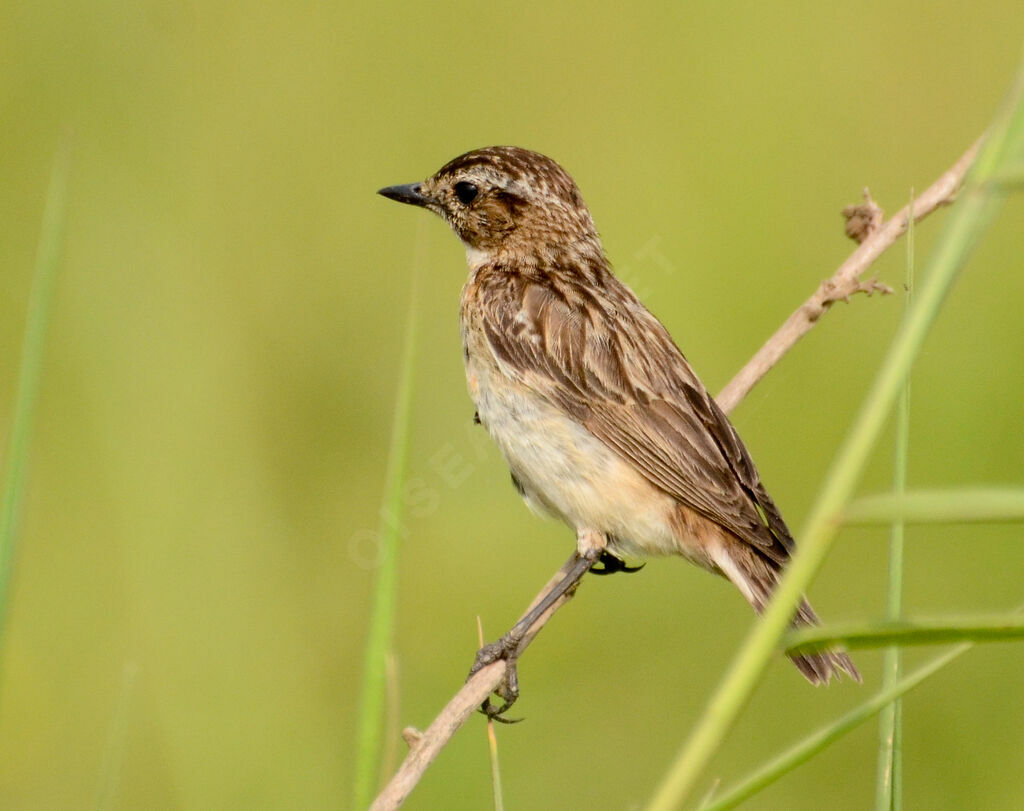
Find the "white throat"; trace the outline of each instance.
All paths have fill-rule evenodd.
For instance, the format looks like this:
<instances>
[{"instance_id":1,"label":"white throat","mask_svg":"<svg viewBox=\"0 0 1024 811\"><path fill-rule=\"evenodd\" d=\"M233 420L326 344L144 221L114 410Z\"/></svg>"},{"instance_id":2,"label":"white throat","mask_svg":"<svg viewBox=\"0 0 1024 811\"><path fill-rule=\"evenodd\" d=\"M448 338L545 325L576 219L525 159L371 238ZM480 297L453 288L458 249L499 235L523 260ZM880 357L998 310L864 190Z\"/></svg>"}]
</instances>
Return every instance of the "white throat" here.
<instances>
[{"instance_id":1,"label":"white throat","mask_svg":"<svg viewBox=\"0 0 1024 811\"><path fill-rule=\"evenodd\" d=\"M490 255L486 252L467 245L466 250L466 259L470 270L475 270L490 262Z\"/></svg>"}]
</instances>

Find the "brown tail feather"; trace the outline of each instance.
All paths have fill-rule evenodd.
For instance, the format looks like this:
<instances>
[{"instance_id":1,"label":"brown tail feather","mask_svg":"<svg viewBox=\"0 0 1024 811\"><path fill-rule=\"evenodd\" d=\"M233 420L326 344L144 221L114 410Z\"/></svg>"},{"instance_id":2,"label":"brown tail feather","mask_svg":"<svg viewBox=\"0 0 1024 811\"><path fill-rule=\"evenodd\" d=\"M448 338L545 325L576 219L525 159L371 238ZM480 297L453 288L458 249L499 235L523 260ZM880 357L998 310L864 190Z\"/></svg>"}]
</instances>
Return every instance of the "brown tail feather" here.
<instances>
[{"instance_id":1,"label":"brown tail feather","mask_svg":"<svg viewBox=\"0 0 1024 811\"><path fill-rule=\"evenodd\" d=\"M816 685L828 683L833 674L839 676L843 671L856 681L861 682L861 675L850 658L845 652L835 649L830 649L811 654L795 654L788 657L809 681ZM804 597L791 623L792 627L820 625L819 619L808 602Z\"/></svg>"},{"instance_id":2,"label":"brown tail feather","mask_svg":"<svg viewBox=\"0 0 1024 811\"><path fill-rule=\"evenodd\" d=\"M780 577L779 565L757 553L754 549L740 542L734 542L720 550L722 556L716 556L715 561L720 571L739 588L758 614L762 613ZM837 678L843 671L857 682L861 682L861 675L848 655L839 649L830 649L811 654L797 654L788 656L804 676L815 685L827 683L834 674ZM807 600L803 599L792 620L791 627L815 626L820 624L817 616Z\"/></svg>"}]
</instances>

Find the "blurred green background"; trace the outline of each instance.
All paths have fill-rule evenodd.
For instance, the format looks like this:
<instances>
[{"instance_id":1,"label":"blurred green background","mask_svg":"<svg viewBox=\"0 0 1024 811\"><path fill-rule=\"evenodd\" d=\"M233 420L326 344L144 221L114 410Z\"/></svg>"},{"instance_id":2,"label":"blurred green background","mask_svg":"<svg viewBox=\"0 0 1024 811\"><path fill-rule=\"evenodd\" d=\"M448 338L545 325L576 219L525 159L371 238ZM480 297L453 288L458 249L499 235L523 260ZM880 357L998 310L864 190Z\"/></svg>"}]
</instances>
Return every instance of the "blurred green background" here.
<instances>
[{"instance_id":1,"label":"blurred green background","mask_svg":"<svg viewBox=\"0 0 1024 811\"><path fill-rule=\"evenodd\" d=\"M524 509L494 448L472 421L458 347L457 296L465 274L463 249L439 220L374 196L381 185L419 180L465 149L502 142L550 153L578 179L616 266L665 322L711 389L717 391L775 328L851 250L838 212L867 186L889 212L948 167L987 124L1009 83L1024 39L1020 1L800 4L519 4L499 10L482 5L143 2L3 3L0 57L0 440L8 431L33 262L50 166L63 132L74 149L66 246L48 343L17 571L0 661L0 807L15 809L86 808L105 796L113 808L336 808L350 801L359 688L388 441L413 268L420 265L420 332L395 646L400 680L399 723L425 726L462 681L476 647L476 615L491 639L503 631L573 547L571 532ZM589 580L521 662L523 725L499 731L506 801L510 808L625 808L647 799L752 621L747 605L723 582L669 559L632 576ZM1024 346L1021 198L1011 200L952 295L913 375L910 486L1023 482ZM790 524L797 530L901 316L902 294L839 305L736 411L734 419ZM1024 807L1022 646L980 647L911 695L905 705L906 804L909 808ZM906 601L910 614L1004 611L1022 601L1021 526L912 528L908 533ZM728 783L783 745L863 699L878 684L880 653L857 655L867 683L814 690L780 657L712 768ZM751 802L750 808L863 809L874 795L875 721ZM884 610L885 531L845 531L811 593L826 619L876 618ZM443 754L407 803L410 809L479 809L491 802L483 722L474 719ZM882 445L862 491L888 487L892 445ZM901 246L876 266L881 278L899 290L905 272ZM943 221L941 212L918 229L921 261Z\"/></svg>"}]
</instances>

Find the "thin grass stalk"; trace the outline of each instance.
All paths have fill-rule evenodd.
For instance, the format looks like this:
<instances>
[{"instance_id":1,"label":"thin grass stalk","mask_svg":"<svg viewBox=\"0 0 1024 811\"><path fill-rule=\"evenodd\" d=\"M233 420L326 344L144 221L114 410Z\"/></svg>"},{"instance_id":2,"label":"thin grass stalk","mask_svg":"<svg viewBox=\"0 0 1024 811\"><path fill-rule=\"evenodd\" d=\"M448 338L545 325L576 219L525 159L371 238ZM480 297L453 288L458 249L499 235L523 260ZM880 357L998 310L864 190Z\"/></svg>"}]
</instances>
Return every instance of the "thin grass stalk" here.
<instances>
[{"instance_id":1,"label":"thin grass stalk","mask_svg":"<svg viewBox=\"0 0 1024 811\"><path fill-rule=\"evenodd\" d=\"M926 679L934 675L961 655L974 647L974 642L964 642L949 651L938 656L888 688L884 688L866 702L835 721L824 726L769 761L733 786L720 797L701 805L701 811L722 811L733 808L756 794L820 752L867 720L897 697L901 697ZM1009 618L1019 619L1024 606L1019 606Z\"/></svg>"},{"instance_id":2,"label":"thin grass stalk","mask_svg":"<svg viewBox=\"0 0 1024 811\"><path fill-rule=\"evenodd\" d=\"M353 806L358 811L369 806L376 792L380 769L384 722L387 698L387 659L392 645L397 587L398 545L403 492L406 474L413 385L413 373L417 342L418 281L422 237L417 238L417 251L396 396L381 516L381 524L377 537L376 580L364 658L364 670L357 743Z\"/></svg>"},{"instance_id":3,"label":"thin grass stalk","mask_svg":"<svg viewBox=\"0 0 1024 811\"><path fill-rule=\"evenodd\" d=\"M55 289L57 272L65 231L68 177L70 173L70 144L65 140L58 147L50 177L37 251L27 316L4 480L6 484L0 509L0 644L4 636L12 572L16 559L18 521L25 488L30 441L37 408L37 400L46 333Z\"/></svg>"},{"instance_id":4,"label":"thin grass stalk","mask_svg":"<svg viewBox=\"0 0 1024 811\"><path fill-rule=\"evenodd\" d=\"M896 699L902 696L973 647L973 643L964 643L934 659L894 684L884 688L870 699L838 719L809 735L765 764L720 796L702 807L702 811L724 811L735 807L775 782L862 724Z\"/></svg>"},{"instance_id":5,"label":"thin grass stalk","mask_svg":"<svg viewBox=\"0 0 1024 811\"><path fill-rule=\"evenodd\" d=\"M398 662L394 650L389 649L385 661L385 687L386 697L383 727L384 735L378 782L383 783L389 775L393 773L399 761L399 750L402 739L400 725L400 680Z\"/></svg>"},{"instance_id":6,"label":"thin grass stalk","mask_svg":"<svg viewBox=\"0 0 1024 811\"><path fill-rule=\"evenodd\" d=\"M492 781L492 793L495 811L504 811L502 782L501 777L500 766L494 720L488 719L487 727Z\"/></svg>"},{"instance_id":7,"label":"thin grass stalk","mask_svg":"<svg viewBox=\"0 0 1024 811\"><path fill-rule=\"evenodd\" d=\"M504 811L503 793L500 769L500 762L496 735L495 724L492 718L488 717L486 724L492 784L492 792L494 811ZM481 620L479 616L477 618L479 647L483 647L484 639Z\"/></svg>"},{"instance_id":8,"label":"thin grass stalk","mask_svg":"<svg viewBox=\"0 0 1024 811\"><path fill-rule=\"evenodd\" d=\"M853 648L873 648L896 646L950 644L964 641L983 642L1014 641L1024 639L1024 618L1018 614L981 616L868 622L835 623L824 626L809 627L792 630L784 636L783 645L787 653L809 653L837 645Z\"/></svg>"},{"instance_id":9,"label":"thin grass stalk","mask_svg":"<svg viewBox=\"0 0 1024 811\"><path fill-rule=\"evenodd\" d=\"M647 809L662 811L677 808L690 796L695 784L750 697L788 625L795 607L827 555L838 529L843 508L849 500L909 370L958 273L1005 196L1001 189L986 181L1019 151L1024 124L1024 106L1021 101L1024 73L1022 69L1011 97L989 134L933 254L926 279L888 354L857 418L834 461L800 537L800 545L760 622L752 629L698 723L658 787Z\"/></svg>"},{"instance_id":10,"label":"thin grass stalk","mask_svg":"<svg viewBox=\"0 0 1024 811\"><path fill-rule=\"evenodd\" d=\"M1002 171L999 175L994 177L992 182L1003 185L1012 190L1024 186L1024 166L1019 166L1015 167L1009 167Z\"/></svg>"},{"instance_id":11,"label":"thin grass stalk","mask_svg":"<svg viewBox=\"0 0 1024 811\"><path fill-rule=\"evenodd\" d=\"M127 662L124 666L114 714L112 718L102 757L98 788L94 808L98 811L105 811L117 807L117 793L119 787L124 757L127 747L131 700L134 690L139 668L136 662Z\"/></svg>"},{"instance_id":12,"label":"thin grass stalk","mask_svg":"<svg viewBox=\"0 0 1024 811\"><path fill-rule=\"evenodd\" d=\"M890 524L896 518L909 523L1024 522L1024 488L989 488L966 488L943 490L912 491L899 496L889 493L859 498L850 502L841 517L844 524L857 525Z\"/></svg>"},{"instance_id":13,"label":"thin grass stalk","mask_svg":"<svg viewBox=\"0 0 1024 811\"><path fill-rule=\"evenodd\" d=\"M902 701L897 698L881 711L879 719L879 750L876 780L876 810L881 811L898 811L902 806L901 754L902 746ZM905 522L900 518L895 518L891 526L890 537L886 618L898 622L902 613ZM898 400L895 437L893 492L897 497L902 497L906 490L910 420L910 382L908 374ZM907 238L906 294L904 306L904 319L908 313L913 294L914 248L913 189L910 196ZM901 680L902 672L901 648L894 646L886 650L883 659L883 690L890 689Z\"/></svg>"}]
</instances>

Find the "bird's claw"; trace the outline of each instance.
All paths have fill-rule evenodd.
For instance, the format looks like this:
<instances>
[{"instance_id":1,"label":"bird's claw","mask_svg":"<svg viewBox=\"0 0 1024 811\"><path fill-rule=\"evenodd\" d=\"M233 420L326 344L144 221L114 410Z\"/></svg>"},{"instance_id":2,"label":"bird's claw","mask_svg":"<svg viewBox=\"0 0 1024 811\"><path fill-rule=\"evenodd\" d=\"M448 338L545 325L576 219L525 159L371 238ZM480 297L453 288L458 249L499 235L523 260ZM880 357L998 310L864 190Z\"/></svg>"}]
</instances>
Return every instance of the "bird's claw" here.
<instances>
[{"instance_id":1,"label":"bird's claw","mask_svg":"<svg viewBox=\"0 0 1024 811\"><path fill-rule=\"evenodd\" d=\"M645 564L642 563L637 566L629 566L621 559L606 551L602 551L598 560L590 569L590 573L603 576L618 573L634 573L644 568ZM601 564L601 568L597 568L597 563Z\"/></svg>"},{"instance_id":2,"label":"bird's claw","mask_svg":"<svg viewBox=\"0 0 1024 811\"><path fill-rule=\"evenodd\" d=\"M508 724L517 723L523 719L510 719L503 717L505 712L512 707L519 695L517 664L519 640L507 635L495 642L485 645L478 650L474 663L470 670L467 680L484 667L498 660L505 660L506 664L505 674L493 693L501 698L503 703L499 706L492 704L489 697L484 700L479 709L491 720Z\"/></svg>"},{"instance_id":3,"label":"bird's claw","mask_svg":"<svg viewBox=\"0 0 1024 811\"><path fill-rule=\"evenodd\" d=\"M502 703L499 707L492 704L489 697L484 700L479 710L491 720L506 724L519 723L523 718L512 719L504 717L504 713L511 708L519 696L518 677L515 661L511 659L507 661L506 673L500 684L496 687L494 693L502 699Z\"/></svg>"}]
</instances>

